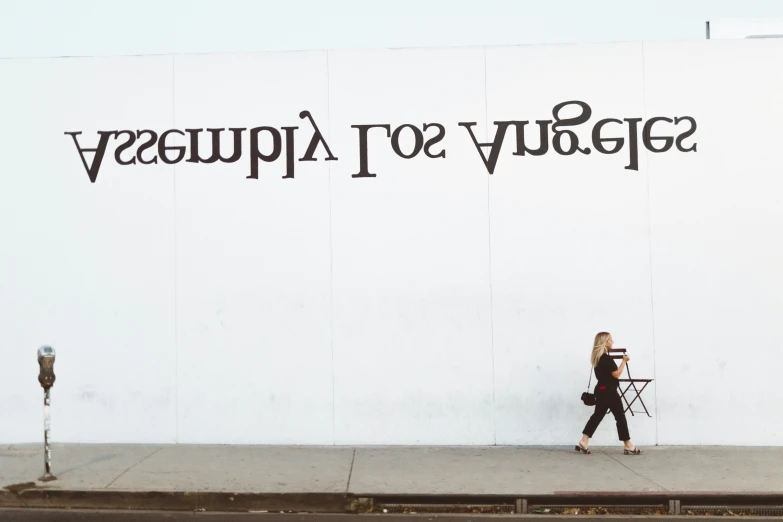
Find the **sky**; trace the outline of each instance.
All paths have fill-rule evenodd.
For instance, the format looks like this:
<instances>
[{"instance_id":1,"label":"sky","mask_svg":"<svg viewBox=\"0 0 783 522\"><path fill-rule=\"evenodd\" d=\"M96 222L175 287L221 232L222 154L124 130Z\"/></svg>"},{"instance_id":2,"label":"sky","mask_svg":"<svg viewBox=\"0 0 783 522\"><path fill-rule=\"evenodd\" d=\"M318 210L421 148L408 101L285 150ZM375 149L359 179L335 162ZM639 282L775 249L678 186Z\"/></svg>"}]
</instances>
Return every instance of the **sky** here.
<instances>
[{"instance_id":1,"label":"sky","mask_svg":"<svg viewBox=\"0 0 783 522\"><path fill-rule=\"evenodd\" d=\"M675 40L704 40L706 20L741 18L783 18L783 0L355 0L0 0L0 58L28 57L202 53L358 48L446 47L463 46Z\"/></svg>"}]
</instances>

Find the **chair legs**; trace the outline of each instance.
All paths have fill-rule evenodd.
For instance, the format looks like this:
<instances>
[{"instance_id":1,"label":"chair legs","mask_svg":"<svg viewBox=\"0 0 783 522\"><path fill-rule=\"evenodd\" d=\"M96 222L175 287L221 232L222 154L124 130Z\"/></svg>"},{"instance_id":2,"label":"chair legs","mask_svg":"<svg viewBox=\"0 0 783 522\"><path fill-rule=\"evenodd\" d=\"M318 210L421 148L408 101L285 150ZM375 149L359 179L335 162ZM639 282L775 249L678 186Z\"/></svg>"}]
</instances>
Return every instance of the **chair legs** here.
<instances>
[{"instance_id":1,"label":"chair legs","mask_svg":"<svg viewBox=\"0 0 783 522\"><path fill-rule=\"evenodd\" d=\"M651 417L641 397L641 394L646 387L651 381L646 379L637 381L644 383L641 387L641 389L637 388L635 379L632 379L624 390L621 389L621 396L626 405L625 411L630 412L633 417L635 413L643 413L640 411L634 412L630 407L636 402L637 398L644 408L644 413ZM632 387L635 395L629 403L626 395L630 390Z\"/></svg>"}]
</instances>

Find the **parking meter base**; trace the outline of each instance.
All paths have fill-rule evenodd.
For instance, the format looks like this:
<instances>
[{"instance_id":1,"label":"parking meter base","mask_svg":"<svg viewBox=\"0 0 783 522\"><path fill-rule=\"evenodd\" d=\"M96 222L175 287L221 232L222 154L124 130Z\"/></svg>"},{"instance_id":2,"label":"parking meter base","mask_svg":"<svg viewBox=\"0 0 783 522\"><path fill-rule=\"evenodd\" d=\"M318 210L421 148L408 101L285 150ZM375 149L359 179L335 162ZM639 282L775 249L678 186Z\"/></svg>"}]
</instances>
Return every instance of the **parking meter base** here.
<instances>
[{"instance_id":1,"label":"parking meter base","mask_svg":"<svg viewBox=\"0 0 783 522\"><path fill-rule=\"evenodd\" d=\"M58 479L55 476L50 473L45 473L43 476L38 479L38 481L43 482L48 482L53 481Z\"/></svg>"}]
</instances>

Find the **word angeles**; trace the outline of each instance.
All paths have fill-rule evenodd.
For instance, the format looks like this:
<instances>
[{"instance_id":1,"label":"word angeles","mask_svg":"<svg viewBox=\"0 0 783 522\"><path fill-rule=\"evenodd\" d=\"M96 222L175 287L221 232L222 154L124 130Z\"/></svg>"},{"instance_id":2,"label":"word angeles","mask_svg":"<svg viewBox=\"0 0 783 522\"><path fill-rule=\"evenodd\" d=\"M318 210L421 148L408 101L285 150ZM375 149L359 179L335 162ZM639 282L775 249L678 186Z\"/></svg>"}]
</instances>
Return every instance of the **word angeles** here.
<instances>
[{"instance_id":1,"label":"word angeles","mask_svg":"<svg viewBox=\"0 0 783 522\"><path fill-rule=\"evenodd\" d=\"M184 161L192 163L234 163L246 156L249 166L248 179L258 179L260 163L273 163L284 156L286 167L285 178L294 178L297 161L317 161L315 154L321 147L325 162L337 160L310 112L302 111L298 117L308 122L312 130L306 151L302 157L296 159L295 148L298 127L292 126L278 128L267 126L247 128L170 129L159 134L152 130L118 130L98 131L98 144L91 149L79 142L82 132L65 132L72 138L91 182L95 184L109 145L113 145L114 159L118 165L153 164L159 163L174 164ZM608 118L595 121L590 128L584 127L591 119L593 110L586 102L569 100L552 108L552 119L530 121L526 120L494 121L495 135L490 143L480 143L474 132L475 122L459 122L457 127L462 127L477 151L489 174L494 173L506 135L515 136L514 156L543 156L551 150L562 157L576 154L589 155L594 151L606 155L616 154L626 149L628 162L624 169L638 171L639 141L651 153L665 153L674 147L681 152L696 152L697 143L684 144L696 133L696 120L689 116L641 118ZM370 132L383 134L396 155L403 159L412 159L422 154L431 159L446 159L446 151L441 144L447 129L441 123L426 123L421 126L406 123L393 129L390 124L351 125L358 132L358 171L352 178L371 178L377 175L369 169L368 144ZM589 131L589 146L582 146L576 129ZM206 147L198 138L209 137L209 156L205 152ZM224 154L223 140L230 142L231 155ZM172 144L174 134L183 137L183 145ZM568 117L563 114L574 109L576 113ZM91 162L84 154L94 153Z\"/></svg>"}]
</instances>

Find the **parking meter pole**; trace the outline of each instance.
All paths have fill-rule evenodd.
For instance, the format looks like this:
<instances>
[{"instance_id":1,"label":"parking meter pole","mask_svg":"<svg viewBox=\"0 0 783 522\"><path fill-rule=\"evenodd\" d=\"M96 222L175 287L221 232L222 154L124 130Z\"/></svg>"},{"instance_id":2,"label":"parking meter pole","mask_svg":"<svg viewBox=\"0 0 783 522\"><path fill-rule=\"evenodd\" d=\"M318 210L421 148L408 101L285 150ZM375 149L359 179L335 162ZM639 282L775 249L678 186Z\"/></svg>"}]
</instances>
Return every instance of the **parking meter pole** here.
<instances>
[{"instance_id":1,"label":"parking meter pole","mask_svg":"<svg viewBox=\"0 0 783 522\"><path fill-rule=\"evenodd\" d=\"M44 457L45 472L43 476L38 479L43 482L56 480L55 476L51 474L51 456L50 433L50 405L51 401L50 396L50 389L46 389L44 393Z\"/></svg>"},{"instance_id":2,"label":"parking meter pole","mask_svg":"<svg viewBox=\"0 0 783 522\"><path fill-rule=\"evenodd\" d=\"M57 479L51 472L51 454L50 431L50 407L51 403L50 390L54 384L56 377L54 373L54 369L55 353L54 349L48 346L43 346L38 351L39 374L38 379L44 391L44 475L38 479L44 482L55 480Z\"/></svg>"}]
</instances>

